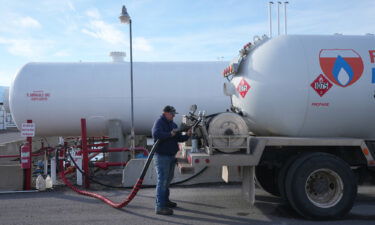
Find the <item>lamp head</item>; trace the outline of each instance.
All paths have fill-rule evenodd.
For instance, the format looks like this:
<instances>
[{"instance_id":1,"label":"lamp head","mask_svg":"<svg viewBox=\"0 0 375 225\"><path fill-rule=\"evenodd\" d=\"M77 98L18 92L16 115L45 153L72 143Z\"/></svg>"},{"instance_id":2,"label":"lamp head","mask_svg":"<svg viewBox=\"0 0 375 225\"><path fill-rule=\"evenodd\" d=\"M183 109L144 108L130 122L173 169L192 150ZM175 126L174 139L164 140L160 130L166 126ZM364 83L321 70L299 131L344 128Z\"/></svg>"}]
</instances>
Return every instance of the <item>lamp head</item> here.
<instances>
[{"instance_id":1,"label":"lamp head","mask_svg":"<svg viewBox=\"0 0 375 225\"><path fill-rule=\"evenodd\" d=\"M120 21L122 22L120 23L128 23L126 24L130 23L131 19L129 15L125 6L123 6L122 9L121 15L119 17Z\"/></svg>"}]
</instances>

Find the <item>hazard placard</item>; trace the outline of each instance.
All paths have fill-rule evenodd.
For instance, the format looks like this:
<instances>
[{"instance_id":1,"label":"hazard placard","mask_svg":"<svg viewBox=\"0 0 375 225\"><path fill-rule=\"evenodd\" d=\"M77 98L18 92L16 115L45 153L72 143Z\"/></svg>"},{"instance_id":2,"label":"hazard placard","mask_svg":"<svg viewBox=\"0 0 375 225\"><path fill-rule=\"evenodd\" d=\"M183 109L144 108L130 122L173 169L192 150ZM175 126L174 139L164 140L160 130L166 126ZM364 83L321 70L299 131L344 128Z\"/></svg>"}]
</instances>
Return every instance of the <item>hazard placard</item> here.
<instances>
[{"instance_id":1,"label":"hazard placard","mask_svg":"<svg viewBox=\"0 0 375 225\"><path fill-rule=\"evenodd\" d=\"M333 86L332 83L321 74L310 84L310 85L316 92L320 97L324 97L322 96Z\"/></svg>"},{"instance_id":2,"label":"hazard placard","mask_svg":"<svg viewBox=\"0 0 375 225\"><path fill-rule=\"evenodd\" d=\"M247 93L250 89L251 87L247 82L245 79L242 79L238 85L237 88L237 90L242 97L242 98L246 98L245 97Z\"/></svg>"},{"instance_id":3,"label":"hazard placard","mask_svg":"<svg viewBox=\"0 0 375 225\"><path fill-rule=\"evenodd\" d=\"M22 123L21 128L21 136L24 137L34 137L35 135L35 124L33 123Z\"/></svg>"}]
</instances>

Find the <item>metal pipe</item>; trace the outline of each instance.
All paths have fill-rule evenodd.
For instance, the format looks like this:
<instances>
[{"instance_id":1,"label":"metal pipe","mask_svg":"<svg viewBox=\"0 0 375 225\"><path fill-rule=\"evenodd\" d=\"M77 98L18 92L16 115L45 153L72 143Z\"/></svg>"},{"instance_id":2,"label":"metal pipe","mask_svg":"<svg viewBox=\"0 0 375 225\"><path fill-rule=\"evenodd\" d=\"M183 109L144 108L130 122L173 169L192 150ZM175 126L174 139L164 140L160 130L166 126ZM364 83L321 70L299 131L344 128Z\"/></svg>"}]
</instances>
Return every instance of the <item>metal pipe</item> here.
<instances>
[{"instance_id":1,"label":"metal pipe","mask_svg":"<svg viewBox=\"0 0 375 225\"><path fill-rule=\"evenodd\" d=\"M28 159L31 165L30 168L26 169L24 169L25 181L24 179L25 183L24 186L24 190L31 190L31 184L32 168L32 137L27 137L27 141L29 146L29 157ZM27 123L32 123L32 120L27 120Z\"/></svg>"},{"instance_id":2,"label":"metal pipe","mask_svg":"<svg viewBox=\"0 0 375 225\"><path fill-rule=\"evenodd\" d=\"M269 35L271 39L272 36L272 6L273 2L271 0L269 3Z\"/></svg>"},{"instance_id":3,"label":"metal pipe","mask_svg":"<svg viewBox=\"0 0 375 225\"><path fill-rule=\"evenodd\" d=\"M104 150L102 149L88 149L87 152L90 153L97 153L116 152L120 152L133 151L129 148L108 148ZM140 151L144 152L145 155L148 155L148 150L142 147L136 147L132 150L136 151ZM83 151L78 151L77 154L79 154L83 153Z\"/></svg>"},{"instance_id":4,"label":"metal pipe","mask_svg":"<svg viewBox=\"0 0 375 225\"><path fill-rule=\"evenodd\" d=\"M135 146L135 139L134 122L134 102L133 83L133 66L132 47L132 21L133 20L129 19L129 27L130 45L130 69L131 87L131 148L134 148Z\"/></svg>"},{"instance_id":5,"label":"metal pipe","mask_svg":"<svg viewBox=\"0 0 375 225\"><path fill-rule=\"evenodd\" d=\"M65 152L63 148L62 148L60 149L59 150L58 161L58 165L59 171L64 171L64 160Z\"/></svg>"},{"instance_id":6,"label":"metal pipe","mask_svg":"<svg viewBox=\"0 0 375 225\"><path fill-rule=\"evenodd\" d=\"M113 148L109 149L91 149L86 152L91 153L102 153L113 152L117 152L130 151L130 149L128 148L116 148L112 149ZM82 152L83 151L78 151L78 154L81 154Z\"/></svg>"},{"instance_id":7,"label":"metal pipe","mask_svg":"<svg viewBox=\"0 0 375 225\"><path fill-rule=\"evenodd\" d=\"M285 35L287 35L287 4L290 2L286 1L284 3L284 13L285 23L284 21L285 25L284 23L285 31Z\"/></svg>"},{"instance_id":8,"label":"metal pipe","mask_svg":"<svg viewBox=\"0 0 375 225\"><path fill-rule=\"evenodd\" d=\"M51 174L52 184L54 185L57 183L56 180L57 182L56 177L56 159L55 157L51 157Z\"/></svg>"},{"instance_id":9,"label":"metal pipe","mask_svg":"<svg viewBox=\"0 0 375 225\"><path fill-rule=\"evenodd\" d=\"M115 152L128 151L132 151L132 149L124 148L108 148L108 151L111 152ZM146 155L148 155L149 154L147 149L146 149L142 147L137 147L133 148L133 151L141 151Z\"/></svg>"},{"instance_id":10,"label":"metal pipe","mask_svg":"<svg viewBox=\"0 0 375 225\"><path fill-rule=\"evenodd\" d=\"M107 146L110 144L108 143L100 143L96 144L89 144L86 146L91 147L100 147Z\"/></svg>"},{"instance_id":11,"label":"metal pipe","mask_svg":"<svg viewBox=\"0 0 375 225\"><path fill-rule=\"evenodd\" d=\"M109 143L98 143L96 144L87 144L87 147L91 149L92 148L100 147L104 147L109 145ZM82 148L82 145L73 145L72 147L78 148Z\"/></svg>"},{"instance_id":12,"label":"metal pipe","mask_svg":"<svg viewBox=\"0 0 375 225\"><path fill-rule=\"evenodd\" d=\"M127 162L94 162L94 166L97 167L101 168L102 169L108 169L108 167L115 166L126 166L127 164Z\"/></svg>"},{"instance_id":13,"label":"metal pipe","mask_svg":"<svg viewBox=\"0 0 375 225\"><path fill-rule=\"evenodd\" d=\"M279 0L278 2L277 14L278 18L278 37L280 34L280 5L282 4Z\"/></svg>"},{"instance_id":14,"label":"metal pipe","mask_svg":"<svg viewBox=\"0 0 375 225\"><path fill-rule=\"evenodd\" d=\"M47 153L54 151L54 149L52 148L47 147L47 148L39 150L41 151L37 153L32 153L32 155L33 157L37 156L41 156L42 154Z\"/></svg>"},{"instance_id":15,"label":"metal pipe","mask_svg":"<svg viewBox=\"0 0 375 225\"><path fill-rule=\"evenodd\" d=\"M55 150L53 149L48 147L43 149L42 148L41 152L37 153L33 153L31 154L33 158L34 157L39 156L45 153L45 152L47 153ZM21 156L18 154L16 155L0 155L0 158L16 158Z\"/></svg>"},{"instance_id":16,"label":"metal pipe","mask_svg":"<svg viewBox=\"0 0 375 225\"><path fill-rule=\"evenodd\" d=\"M82 186L83 180L83 175L80 171L82 170L82 156L78 155L76 155L74 161L75 159L76 164L78 165L78 169L76 171L76 181L77 185L78 185Z\"/></svg>"},{"instance_id":17,"label":"metal pipe","mask_svg":"<svg viewBox=\"0 0 375 225\"><path fill-rule=\"evenodd\" d=\"M13 158L20 157L19 153L18 155L0 155L0 158Z\"/></svg>"},{"instance_id":18,"label":"metal pipe","mask_svg":"<svg viewBox=\"0 0 375 225\"><path fill-rule=\"evenodd\" d=\"M90 155L89 158L90 160L95 157L101 153L103 152L97 152L95 153Z\"/></svg>"},{"instance_id":19,"label":"metal pipe","mask_svg":"<svg viewBox=\"0 0 375 225\"><path fill-rule=\"evenodd\" d=\"M88 175L84 177L84 184L85 188L89 188L90 187L89 178L89 161L88 157L87 140L87 134L86 123L86 119L82 118L81 121L81 136L82 146L83 164L83 169L85 173Z\"/></svg>"}]
</instances>

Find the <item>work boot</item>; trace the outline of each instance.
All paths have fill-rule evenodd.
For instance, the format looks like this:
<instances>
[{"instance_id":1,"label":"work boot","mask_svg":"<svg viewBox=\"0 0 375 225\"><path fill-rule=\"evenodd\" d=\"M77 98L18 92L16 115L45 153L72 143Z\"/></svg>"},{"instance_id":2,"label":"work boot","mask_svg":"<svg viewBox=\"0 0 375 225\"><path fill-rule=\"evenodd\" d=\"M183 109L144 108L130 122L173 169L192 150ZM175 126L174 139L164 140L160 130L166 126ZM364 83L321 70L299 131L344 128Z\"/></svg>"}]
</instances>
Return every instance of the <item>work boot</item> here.
<instances>
[{"instance_id":1,"label":"work boot","mask_svg":"<svg viewBox=\"0 0 375 225\"><path fill-rule=\"evenodd\" d=\"M173 208L177 207L177 203L170 201L167 202L167 207L172 208Z\"/></svg>"},{"instance_id":2,"label":"work boot","mask_svg":"<svg viewBox=\"0 0 375 225\"><path fill-rule=\"evenodd\" d=\"M156 214L165 215L173 215L173 210L169 208L165 207L161 208L160 208L156 210Z\"/></svg>"}]
</instances>

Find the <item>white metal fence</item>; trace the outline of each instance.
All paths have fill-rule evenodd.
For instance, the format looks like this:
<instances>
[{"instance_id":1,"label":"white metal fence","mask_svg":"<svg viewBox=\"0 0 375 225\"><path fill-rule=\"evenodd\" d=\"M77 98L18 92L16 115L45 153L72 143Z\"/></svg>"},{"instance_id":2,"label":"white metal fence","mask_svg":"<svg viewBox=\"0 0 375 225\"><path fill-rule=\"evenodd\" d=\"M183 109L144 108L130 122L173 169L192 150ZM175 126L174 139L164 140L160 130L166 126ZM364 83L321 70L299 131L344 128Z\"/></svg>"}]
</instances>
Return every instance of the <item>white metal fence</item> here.
<instances>
[{"instance_id":1,"label":"white metal fence","mask_svg":"<svg viewBox=\"0 0 375 225\"><path fill-rule=\"evenodd\" d=\"M6 130L8 128L16 127L16 125L13 120L11 114L6 112L3 106L0 106L0 130Z\"/></svg>"},{"instance_id":2,"label":"white metal fence","mask_svg":"<svg viewBox=\"0 0 375 225\"><path fill-rule=\"evenodd\" d=\"M4 110L0 110L0 130L2 130L6 129L6 114L5 116L6 112ZM3 109L3 107L0 108Z\"/></svg>"}]
</instances>

